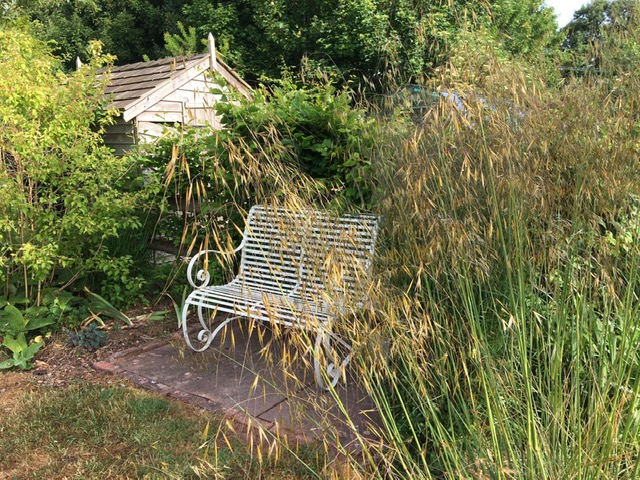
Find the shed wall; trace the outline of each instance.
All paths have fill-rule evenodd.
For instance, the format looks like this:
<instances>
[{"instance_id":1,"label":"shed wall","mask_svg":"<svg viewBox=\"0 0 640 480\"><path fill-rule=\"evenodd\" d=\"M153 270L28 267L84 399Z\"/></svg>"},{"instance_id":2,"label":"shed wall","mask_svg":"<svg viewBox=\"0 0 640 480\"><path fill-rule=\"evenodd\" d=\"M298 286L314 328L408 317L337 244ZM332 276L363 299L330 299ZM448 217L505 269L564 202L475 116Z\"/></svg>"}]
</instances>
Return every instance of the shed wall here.
<instances>
[{"instance_id":1,"label":"shed wall","mask_svg":"<svg viewBox=\"0 0 640 480\"><path fill-rule=\"evenodd\" d=\"M164 132L176 124L194 126L209 126L214 129L221 129L221 118L217 116L214 108L216 103L222 100L222 95L211 93L212 89L225 90L229 87L222 87L212 79L209 70L202 72L184 84L179 86L163 96L154 99L153 94L146 98L154 102L130 122L125 122L122 116L118 118L116 124L108 127L105 136L105 143L114 149L117 155L122 155L129 151L135 143L147 143L157 138Z\"/></svg>"},{"instance_id":2,"label":"shed wall","mask_svg":"<svg viewBox=\"0 0 640 480\"><path fill-rule=\"evenodd\" d=\"M114 149L116 155L125 155L136 143L135 128L133 122L125 122L120 115L116 120L115 124L105 127L104 144Z\"/></svg>"}]
</instances>

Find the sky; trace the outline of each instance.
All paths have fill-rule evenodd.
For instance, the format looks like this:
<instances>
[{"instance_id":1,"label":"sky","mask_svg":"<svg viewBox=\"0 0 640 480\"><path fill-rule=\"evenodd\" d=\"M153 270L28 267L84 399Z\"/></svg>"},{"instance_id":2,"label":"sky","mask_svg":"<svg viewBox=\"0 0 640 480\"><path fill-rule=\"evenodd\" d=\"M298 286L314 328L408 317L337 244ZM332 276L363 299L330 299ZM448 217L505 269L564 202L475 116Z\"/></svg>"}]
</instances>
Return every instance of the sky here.
<instances>
[{"instance_id":1,"label":"sky","mask_svg":"<svg viewBox=\"0 0 640 480\"><path fill-rule=\"evenodd\" d=\"M554 8L556 13L558 16L558 23L559 27L565 26L568 22L572 20L574 11L578 9L585 4L589 3L589 0L546 0L545 2L547 6Z\"/></svg>"}]
</instances>

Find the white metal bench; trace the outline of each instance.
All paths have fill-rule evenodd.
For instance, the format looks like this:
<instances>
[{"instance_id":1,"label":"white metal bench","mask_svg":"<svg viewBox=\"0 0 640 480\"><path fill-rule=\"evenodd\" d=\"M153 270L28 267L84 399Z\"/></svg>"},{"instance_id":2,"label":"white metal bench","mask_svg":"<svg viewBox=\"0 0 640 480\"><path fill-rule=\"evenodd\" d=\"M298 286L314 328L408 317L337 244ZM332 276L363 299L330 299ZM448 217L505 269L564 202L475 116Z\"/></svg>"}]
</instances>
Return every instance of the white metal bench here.
<instances>
[{"instance_id":1,"label":"white metal bench","mask_svg":"<svg viewBox=\"0 0 640 480\"><path fill-rule=\"evenodd\" d=\"M367 283L379 227L378 217L368 214L332 217L326 213L314 210L290 211L280 207L253 206L248 215L241 245L232 252L222 252L215 250L200 251L190 262L187 273L189 283L196 289L186 298L182 313L182 327L186 344L195 351L202 351L209 347L216 336L229 322L239 318L246 318L303 328L316 333L314 352L314 366L316 382L324 389L337 384L352 356L351 346L332 331L332 321L338 316L361 308L367 297ZM206 269L210 253L227 255L242 250L238 274L230 283L219 286L209 286L210 276ZM190 308L196 309L199 325L196 336L198 343L192 342L187 322ZM226 312L232 314L214 329L210 328L210 319L219 312ZM341 351L340 359L335 357Z\"/></svg>"}]
</instances>

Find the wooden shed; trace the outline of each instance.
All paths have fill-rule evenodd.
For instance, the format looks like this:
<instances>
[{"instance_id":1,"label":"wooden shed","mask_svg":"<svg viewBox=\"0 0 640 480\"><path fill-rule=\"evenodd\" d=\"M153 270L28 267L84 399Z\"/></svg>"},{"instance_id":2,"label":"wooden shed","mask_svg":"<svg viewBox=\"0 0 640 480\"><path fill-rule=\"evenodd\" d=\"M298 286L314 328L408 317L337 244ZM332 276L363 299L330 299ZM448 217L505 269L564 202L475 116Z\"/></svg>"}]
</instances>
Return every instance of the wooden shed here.
<instances>
[{"instance_id":1,"label":"wooden shed","mask_svg":"<svg viewBox=\"0 0 640 480\"><path fill-rule=\"evenodd\" d=\"M246 97L251 97L249 85L232 69L216 57L213 36L209 36L209 53L188 56L169 58L114 67L109 72L109 83L105 90L112 106L118 109L121 113L115 124L108 127L104 136L105 144L113 148L118 155L123 155L135 144L148 142L160 136L166 127L171 127L177 124L195 126L209 126L215 129L220 127L219 119L216 115L214 105L221 100L222 95L212 93L212 90L223 91L234 89Z\"/></svg>"}]
</instances>

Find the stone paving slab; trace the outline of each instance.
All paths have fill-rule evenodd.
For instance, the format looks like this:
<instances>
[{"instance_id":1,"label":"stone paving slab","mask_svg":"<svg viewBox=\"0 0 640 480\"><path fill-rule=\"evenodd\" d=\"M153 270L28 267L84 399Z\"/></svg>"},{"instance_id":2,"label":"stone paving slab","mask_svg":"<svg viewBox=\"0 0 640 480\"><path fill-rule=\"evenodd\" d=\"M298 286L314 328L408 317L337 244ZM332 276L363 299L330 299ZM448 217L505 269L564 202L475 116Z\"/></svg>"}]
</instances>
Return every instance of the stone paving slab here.
<instances>
[{"instance_id":1,"label":"stone paving slab","mask_svg":"<svg viewBox=\"0 0 640 480\"><path fill-rule=\"evenodd\" d=\"M124 375L142 386L221 413L245 425L260 425L274 433L292 435L300 441L312 441L337 435L343 444L353 442L355 438L352 428L367 437L371 437L371 424L377 424L379 418L370 399L348 372L346 385L340 384L333 395L318 388L315 383L311 366L300 359L303 354L293 355L300 360L282 367L282 352L289 348L286 335L274 339L269 329L253 329L250 333L237 322L230 324L222 342L216 341L206 352L192 352L176 334L170 342L156 342L149 346L118 353L106 361L96 364L96 368ZM346 427L345 410L353 423L352 427Z\"/></svg>"}]
</instances>

